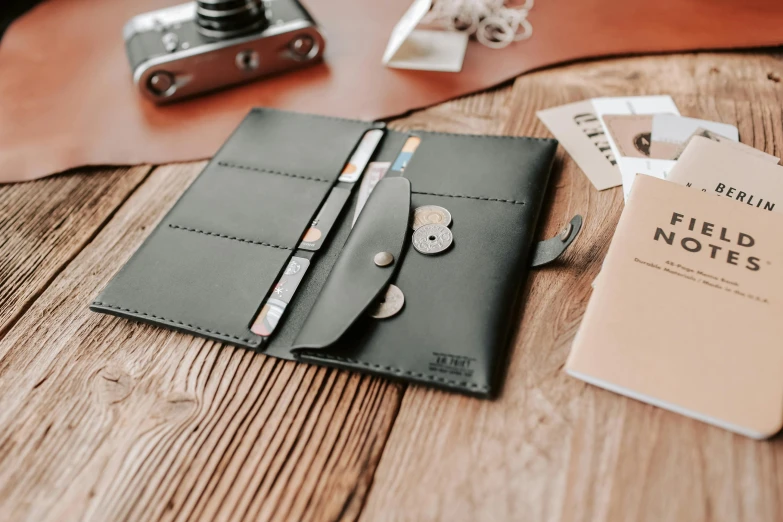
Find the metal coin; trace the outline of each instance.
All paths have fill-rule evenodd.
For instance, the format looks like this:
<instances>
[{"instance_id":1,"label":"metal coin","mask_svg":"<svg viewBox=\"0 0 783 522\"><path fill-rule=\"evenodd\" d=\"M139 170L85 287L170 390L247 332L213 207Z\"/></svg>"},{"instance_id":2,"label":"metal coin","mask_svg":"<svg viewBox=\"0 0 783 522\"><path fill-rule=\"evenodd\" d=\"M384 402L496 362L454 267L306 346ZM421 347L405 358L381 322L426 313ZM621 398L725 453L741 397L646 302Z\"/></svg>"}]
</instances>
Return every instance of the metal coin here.
<instances>
[{"instance_id":1,"label":"metal coin","mask_svg":"<svg viewBox=\"0 0 783 522\"><path fill-rule=\"evenodd\" d=\"M380 319L388 318L393 316L400 312L404 305L404 295L398 287L390 283L385 294L376 305L374 309L371 309L370 314L373 318Z\"/></svg>"},{"instance_id":2,"label":"metal coin","mask_svg":"<svg viewBox=\"0 0 783 522\"><path fill-rule=\"evenodd\" d=\"M449 228L440 224L426 224L417 229L413 234L412 242L415 249L419 252L426 255L433 255L438 254L448 249L451 245L453 241L453 235Z\"/></svg>"},{"instance_id":3,"label":"metal coin","mask_svg":"<svg viewBox=\"0 0 783 522\"><path fill-rule=\"evenodd\" d=\"M452 221L452 217L449 211L443 207L432 205L420 206L414 210L413 221L412 227L414 231L427 224L440 224L448 227Z\"/></svg>"}]
</instances>

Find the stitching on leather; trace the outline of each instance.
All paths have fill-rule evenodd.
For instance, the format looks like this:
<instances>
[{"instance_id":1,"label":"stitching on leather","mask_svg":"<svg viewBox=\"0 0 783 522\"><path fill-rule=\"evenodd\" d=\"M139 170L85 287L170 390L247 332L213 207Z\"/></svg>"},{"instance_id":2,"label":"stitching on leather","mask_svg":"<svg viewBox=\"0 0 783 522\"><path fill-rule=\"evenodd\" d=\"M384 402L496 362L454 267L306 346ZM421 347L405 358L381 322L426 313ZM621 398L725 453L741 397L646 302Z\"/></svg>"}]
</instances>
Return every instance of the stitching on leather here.
<instances>
[{"instance_id":1,"label":"stitching on leather","mask_svg":"<svg viewBox=\"0 0 783 522\"><path fill-rule=\"evenodd\" d=\"M454 381L435 376L409 371L394 367L378 365L373 363L321 353L307 352L307 354L314 358L322 358L363 365L370 368L392 372L398 375L403 375L421 378L445 384L464 387L469 387L481 391L488 391L488 385L479 385L475 383L467 381Z\"/></svg>"},{"instance_id":2,"label":"stitching on leather","mask_svg":"<svg viewBox=\"0 0 783 522\"><path fill-rule=\"evenodd\" d=\"M428 195L444 197L472 199L495 202L511 203L512 204L523 205L527 204L523 201L502 199L498 198L491 198L478 196L474 196L453 194L447 194L428 192L416 191L412 191L413 194Z\"/></svg>"},{"instance_id":3,"label":"stitching on leather","mask_svg":"<svg viewBox=\"0 0 783 522\"><path fill-rule=\"evenodd\" d=\"M203 234L246 243L286 250L289 251L293 250L292 248L254 240L245 239L233 236L195 229L172 224L167 224L170 228L192 232Z\"/></svg>"},{"instance_id":4,"label":"stitching on leather","mask_svg":"<svg viewBox=\"0 0 783 522\"><path fill-rule=\"evenodd\" d=\"M312 119L323 119L344 122L359 123L367 125L372 125L384 122L372 122L364 120L344 118L331 116L303 113L292 111L292 113L302 117ZM290 112L278 109L256 107L251 110L256 113L271 112Z\"/></svg>"},{"instance_id":5,"label":"stitching on leather","mask_svg":"<svg viewBox=\"0 0 783 522\"><path fill-rule=\"evenodd\" d=\"M221 336L227 339L231 339L244 342L257 347L260 343L259 340L244 338L229 334L222 333L216 330L212 330L176 320L170 319L136 310L124 308L97 301L93 301L92 305L102 306L114 310L132 313L151 318L176 326L176 325L183 326L213 335Z\"/></svg>"},{"instance_id":6,"label":"stitching on leather","mask_svg":"<svg viewBox=\"0 0 783 522\"><path fill-rule=\"evenodd\" d=\"M277 171L273 170L250 166L241 165L224 161L218 161L217 164L224 167L233 168L244 170L249 170L258 172L271 174L312 181L331 183L333 180L293 174L281 171Z\"/></svg>"},{"instance_id":7,"label":"stitching on leather","mask_svg":"<svg viewBox=\"0 0 783 522\"><path fill-rule=\"evenodd\" d=\"M354 359L339 357L327 354L309 354L315 358L322 358L363 365L370 368L392 372L398 375L405 375L424 379L450 385L473 388L479 391L488 391L488 386L465 381L454 381L435 376L414 372L388 366L384 366ZM260 345L260 341L223 333L218 331L200 327L199 326L132 309L124 308L93 300L92 305L100 306L119 311L131 313L151 318L176 326L183 326L213 335L244 342L254 346Z\"/></svg>"},{"instance_id":8,"label":"stitching on leather","mask_svg":"<svg viewBox=\"0 0 783 522\"><path fill-rule=\"evenodd\" d=\"M527 141L550 142L554 143L556 140L549 138L522 136L494 135L466 134L420 130L419 132L436 135L460 137L464 137L484 139L500 139L523 140ZM410 134L414 134L418 131L415 129L407 131L401 131Z\"/></svg>"},{"instance_id":9,"label":"stitching on leather","mask_svg":"<svg viewBox=\"0 0 783 522\"><path fill-rule=\"evenodd\" d=\"M455 133L431 131L420 129L401 130L397 129L389 128L391 130L406 134L421 132L434 135L480 138L485 139L509 139L533 141L553 142L557 141L550 138L533 137L525 136L505 136ZM370 126L381 124L386 124L382 121L370 121L313 114L299 113L295 112L297 115L308 118L321 119L344 122L358 123ZM257 107L252 109L252 112L261 113L266 112L287 112L278 109Z\"/></svg>"}]
</instances>

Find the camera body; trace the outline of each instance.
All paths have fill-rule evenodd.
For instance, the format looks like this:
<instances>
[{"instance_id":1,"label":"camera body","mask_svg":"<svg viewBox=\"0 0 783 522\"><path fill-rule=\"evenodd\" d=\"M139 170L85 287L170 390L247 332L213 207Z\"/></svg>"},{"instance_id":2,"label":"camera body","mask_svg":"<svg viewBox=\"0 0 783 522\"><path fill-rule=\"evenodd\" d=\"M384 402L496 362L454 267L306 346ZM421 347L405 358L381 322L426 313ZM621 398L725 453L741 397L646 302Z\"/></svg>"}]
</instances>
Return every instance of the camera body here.
<instances>
[{"instance_id":1,"label":"camera body","mask_svg":"<svg viewBox=\"0 0 783 522\"><path fill-rule=\"evenodd\" d=\"M312 18L297 0L200 0L135 16L126 24L123 33L134 82L144 96L158 104L171 102L228 86L254 80L269 75L304 67L321 61L325 44L323 36Z\"/></svg>"}]
</instances>

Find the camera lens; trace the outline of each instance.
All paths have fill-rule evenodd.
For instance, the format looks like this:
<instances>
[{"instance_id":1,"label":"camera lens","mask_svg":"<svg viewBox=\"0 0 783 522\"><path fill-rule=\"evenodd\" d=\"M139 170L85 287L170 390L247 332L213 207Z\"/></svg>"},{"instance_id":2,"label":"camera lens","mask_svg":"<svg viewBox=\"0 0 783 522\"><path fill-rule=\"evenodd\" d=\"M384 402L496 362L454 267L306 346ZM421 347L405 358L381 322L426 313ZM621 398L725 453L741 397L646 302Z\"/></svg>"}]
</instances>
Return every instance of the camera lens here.
<instances>
[{"instance_id":1,"label":"camera lens","mask_svg":"<svg viewBox=\"0 0 783 522\"><path fill-rule=\"evenodd\" d=\"M239 36L250 32L264 30L268 25L268 21L263 0L197 0L197 20L199 32L206 37L214 39L224 39Z\"/></svg>"}]
</instances>

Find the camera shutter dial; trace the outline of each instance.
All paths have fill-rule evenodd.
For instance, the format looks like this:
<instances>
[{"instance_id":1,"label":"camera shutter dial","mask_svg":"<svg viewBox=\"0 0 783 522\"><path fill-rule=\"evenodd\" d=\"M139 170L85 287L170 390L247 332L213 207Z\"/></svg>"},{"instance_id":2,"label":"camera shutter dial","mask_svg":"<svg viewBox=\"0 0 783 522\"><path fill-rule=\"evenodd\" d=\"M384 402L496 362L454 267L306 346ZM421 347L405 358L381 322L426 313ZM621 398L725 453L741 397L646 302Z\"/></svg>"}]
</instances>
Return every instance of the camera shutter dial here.
<instances>
[{"instance_id":1,"label":"camera shutter dial","mask_svg":"<svg viewBox=\"0 0 783 522\"><path fill-rule=\"evenodd\" d=\"M214 39L222 39L231 38L254 31L260 31L269 26L266 11L266 6L262 0L197 0L196 15L199 32L206 37Z\"/></svg>"}]
</instances>

